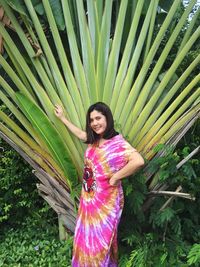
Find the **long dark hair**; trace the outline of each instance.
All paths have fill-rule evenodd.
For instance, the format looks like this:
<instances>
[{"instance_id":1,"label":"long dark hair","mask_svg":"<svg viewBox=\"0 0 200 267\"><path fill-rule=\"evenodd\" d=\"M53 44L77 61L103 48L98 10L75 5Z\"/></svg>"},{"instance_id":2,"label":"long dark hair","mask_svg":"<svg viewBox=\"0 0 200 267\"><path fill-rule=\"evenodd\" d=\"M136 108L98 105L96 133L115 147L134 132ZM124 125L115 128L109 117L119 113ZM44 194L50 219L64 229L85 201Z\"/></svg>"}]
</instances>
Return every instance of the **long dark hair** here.
<instances>
[{"instance_id":1,"label":"long dark hair","mask_svg":"<svg viewBox=\"0 0 200 267\"><path fill-rule=\"evenodd\" d=\"M86 143L89 144L93 144L97 142L100 138L100 136L94 132L90 126L90 116L91 112L95 110L101 113L106 117L107 125L106 129L102 137L105 139L109 139L119 134L115 131L114 126L114 122L112 113L110 109L105 103L101 102L98 102L90 106L87 112L86 119L86 128L87 138Z\"/></svg>"}]
</instances>

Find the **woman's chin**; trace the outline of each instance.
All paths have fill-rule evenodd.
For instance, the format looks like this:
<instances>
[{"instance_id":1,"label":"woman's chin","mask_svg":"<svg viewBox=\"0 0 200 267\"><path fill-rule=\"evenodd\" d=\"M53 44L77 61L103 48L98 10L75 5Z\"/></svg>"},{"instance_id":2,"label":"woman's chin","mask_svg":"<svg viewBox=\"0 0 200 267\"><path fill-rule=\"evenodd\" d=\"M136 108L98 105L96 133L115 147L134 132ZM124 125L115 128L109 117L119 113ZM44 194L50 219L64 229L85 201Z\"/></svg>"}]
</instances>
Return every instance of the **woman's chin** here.
<instances>
[{"instance_id":1,"label":"woman's chin","mask_svg":"<svg viewBox=\"0 0 200 267\"><path fill-rule=\"evenodd\" d=\"M100 136L103 135L102 131L94 131L96 134Z\"/></svg>"}]
</instances>

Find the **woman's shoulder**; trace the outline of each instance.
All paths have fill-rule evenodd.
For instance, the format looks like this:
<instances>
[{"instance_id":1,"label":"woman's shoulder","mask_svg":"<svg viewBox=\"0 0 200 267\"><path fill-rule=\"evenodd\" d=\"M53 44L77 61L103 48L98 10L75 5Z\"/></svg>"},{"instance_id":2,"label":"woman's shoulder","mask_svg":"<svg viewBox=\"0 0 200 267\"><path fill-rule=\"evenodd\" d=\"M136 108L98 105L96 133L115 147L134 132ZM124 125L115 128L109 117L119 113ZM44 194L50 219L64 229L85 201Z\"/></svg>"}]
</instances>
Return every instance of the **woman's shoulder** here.
<instances>
[{"instance_id":1,"label":"woman's shoulder","mask_svg":"<svg viewBox=\"0 0 200 267\"><path fill-rule=\"evenodd\" d=\"M126 142L126 140L123 136L122 134L119 134L115 135L112 139L113 142Z\"/></svg>"},{"instance_id":2,"label":"woman's shoulder","mask_svg":"<svg viewBox=\"0 0 200 267\"><path fill-rule=\"evenodd\" d=\"M125 145L126 141L122 135L120 134L118 134L113 137L109 139L108 140L106 144L107 146L111 148L118 147L123 147L121 146Z\"/></svg>"},{"instance_id":3,"label":"woman's shoulder","mask_svg":"<svg viewBox=\"0 0 200 267\"><path fill-rule=\"evenodd\" d=\"M131 144L127 139L128 138L126 138L121 134L120 133L116 139L116 141L120 147L121 147L125 150L129 150L133 152L136 151L137 151Z\"/></svg>"}]
</instances>

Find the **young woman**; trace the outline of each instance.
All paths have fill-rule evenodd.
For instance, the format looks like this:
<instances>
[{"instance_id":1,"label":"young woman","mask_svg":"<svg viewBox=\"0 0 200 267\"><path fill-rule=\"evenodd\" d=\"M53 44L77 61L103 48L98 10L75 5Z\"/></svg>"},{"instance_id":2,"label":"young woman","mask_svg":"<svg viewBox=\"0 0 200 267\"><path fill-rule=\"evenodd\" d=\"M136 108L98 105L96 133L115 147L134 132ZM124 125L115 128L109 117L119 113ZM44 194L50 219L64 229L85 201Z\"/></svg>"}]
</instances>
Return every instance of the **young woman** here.
<instances>
[{"instance_id":1,"label":"young woman","mask_svg":"<svg viewBox=\"0 0 200 267\"><path fill-rule=\"evenodd\" d=\"M56 104L55 109L55 113L74 135L88 144L85 154L84 162L83 183L75 232L72 263L73 267L117 267L117 230L121 215L124 203L123 191L121 184L122 179L134 173L144 165L144 161L140 154L119 134L115 131L113 117L110 108L101 101L89 107L86 117L86 131L82 131L64 117L62 108Z\"/></svg>"}]
</instances>

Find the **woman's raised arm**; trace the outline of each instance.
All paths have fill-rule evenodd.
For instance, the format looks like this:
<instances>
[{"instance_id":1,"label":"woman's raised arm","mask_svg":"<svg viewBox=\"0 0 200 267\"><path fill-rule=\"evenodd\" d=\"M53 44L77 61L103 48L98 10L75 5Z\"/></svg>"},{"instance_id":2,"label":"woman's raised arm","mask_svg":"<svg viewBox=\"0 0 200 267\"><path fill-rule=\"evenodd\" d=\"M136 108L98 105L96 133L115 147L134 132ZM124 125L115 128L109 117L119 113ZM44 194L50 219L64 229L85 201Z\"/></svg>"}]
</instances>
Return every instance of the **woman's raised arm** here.
<instances>
[{"instance_id":1,"label":"woman's raised arm","mask_svg":"<svg viewBox=\"0 0 200 267\"><path fill-rule=\"evenodd\" d=\"M61 106L59 105L55 105L55 109L54 110L55 114L67 127L75 136L84 141L88 140L87 139L87 136L85 131L82 130L76 126L68 120L65 118L63 110Z\"/></svg>"}]
</instances>

